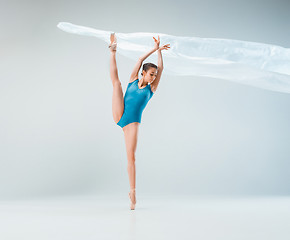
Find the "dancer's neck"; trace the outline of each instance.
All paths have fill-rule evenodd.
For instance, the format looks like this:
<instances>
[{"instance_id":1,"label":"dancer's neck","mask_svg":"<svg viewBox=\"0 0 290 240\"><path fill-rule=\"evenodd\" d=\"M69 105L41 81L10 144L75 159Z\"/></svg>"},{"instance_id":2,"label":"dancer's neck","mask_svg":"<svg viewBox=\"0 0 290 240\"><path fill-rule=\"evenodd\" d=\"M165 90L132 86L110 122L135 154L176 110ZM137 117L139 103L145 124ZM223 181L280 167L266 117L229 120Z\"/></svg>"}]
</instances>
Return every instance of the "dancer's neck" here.
<instances>
[{"instance_id":1,"label":"dancer's neck","mask_svg":"<svg viewBox=\"0 0 290 240\"><path fill-rule=\"evenodd\" d=\"M142 78L141 77L139 87L147 86L149 84L142 84L144 83L144 79Z\"/></svg>"}]
</instances>

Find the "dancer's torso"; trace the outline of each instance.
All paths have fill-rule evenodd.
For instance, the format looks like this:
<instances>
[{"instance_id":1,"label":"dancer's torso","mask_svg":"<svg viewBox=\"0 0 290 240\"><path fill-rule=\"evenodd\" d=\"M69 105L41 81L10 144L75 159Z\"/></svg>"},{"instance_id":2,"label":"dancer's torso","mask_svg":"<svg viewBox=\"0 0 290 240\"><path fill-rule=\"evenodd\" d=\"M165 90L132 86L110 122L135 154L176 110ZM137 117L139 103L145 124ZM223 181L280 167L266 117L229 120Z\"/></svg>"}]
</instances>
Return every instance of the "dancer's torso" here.
<instances>
[{"instance_id":1,"label":"dancer's torso","mask_svg":"<svg viewBox=\"0 0 290 240\"><path fill-rule=\"evenodd\" d=\"M134 80L136 81L130 82L129 81L124 98L124 112L121 119L120 120L117 124L122 127L123 127L132 122L141 122L141 119L142 113L148 102L151 98L153 95L150 84L145 87L141 89L139 88L138 83L139 79Z\"/></svg>"}]
</instances>

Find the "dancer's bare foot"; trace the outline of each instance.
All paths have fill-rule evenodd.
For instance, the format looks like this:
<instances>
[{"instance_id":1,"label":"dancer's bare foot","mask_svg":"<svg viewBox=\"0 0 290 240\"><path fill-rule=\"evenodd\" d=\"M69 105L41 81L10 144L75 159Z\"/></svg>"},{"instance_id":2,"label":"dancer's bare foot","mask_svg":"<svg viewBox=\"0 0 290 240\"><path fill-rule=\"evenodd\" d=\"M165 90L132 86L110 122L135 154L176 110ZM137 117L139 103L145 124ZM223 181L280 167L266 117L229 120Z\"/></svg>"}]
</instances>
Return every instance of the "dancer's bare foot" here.
<instances>
[{"instance_id":1,"label":"dancer's bare foot","mask_svg":"<svg viewBox=\"0 0 290 240\"><path fill-rule=\"evenodd\" d=\"M117 40L115 34L116 33L111 33L110 39L111 43L110 43L109 47L111 51L111 52L116 51L117 45Z\"/></svg>"},{"instance_id":2,"label":"dancer's bare foot","mask_svg":"<svg viewBox=\"0 0 290 240\"><path fill-rule=\"evenodd\" d=\"M136 198L135 193L135 189L131 189L129 193L130 201L131 199L131 204L130 208L131 210L135 210Z\"/></svg>"}]
</instances>

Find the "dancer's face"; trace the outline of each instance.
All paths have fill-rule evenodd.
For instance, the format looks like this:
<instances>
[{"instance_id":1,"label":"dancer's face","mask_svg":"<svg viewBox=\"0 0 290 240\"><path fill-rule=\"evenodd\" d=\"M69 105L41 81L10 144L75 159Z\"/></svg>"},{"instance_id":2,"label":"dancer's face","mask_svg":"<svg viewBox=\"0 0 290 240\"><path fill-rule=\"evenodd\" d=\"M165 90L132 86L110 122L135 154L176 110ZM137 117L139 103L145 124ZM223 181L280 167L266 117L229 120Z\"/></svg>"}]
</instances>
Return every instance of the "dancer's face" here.
<instances>
[{"instance_id":1,"label":"dancer's face","mask_svg":"<svg viewBox=\"0 0 290 240\"><path fill-rule=\"evenodd\" d=\"M151 83L155 80L157 73L157 69L155 68L150 68L147 72L143 71L144 80L149 83Z\"/></svg>"}]
</instances>

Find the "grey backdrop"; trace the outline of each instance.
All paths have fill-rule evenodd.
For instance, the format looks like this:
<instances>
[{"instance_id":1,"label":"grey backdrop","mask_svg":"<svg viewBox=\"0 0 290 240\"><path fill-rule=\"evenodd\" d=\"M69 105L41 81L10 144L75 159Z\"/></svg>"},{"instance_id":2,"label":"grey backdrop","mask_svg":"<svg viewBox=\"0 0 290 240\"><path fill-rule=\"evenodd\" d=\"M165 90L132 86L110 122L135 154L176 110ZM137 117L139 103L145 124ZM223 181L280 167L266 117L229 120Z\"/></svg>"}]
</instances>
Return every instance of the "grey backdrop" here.
<instances>
[{"instance_id":1,"label":"grey backdrop","mask_svg":"<svg viewBox=\"0 0 290 240\"><path fill-rule=\"evenodd\" d=\"M240 1L226 0L220 1L206 0L184 1L29 1L1 0L0 13L1 38L0 53L0 101L0 199L12 199L44 197L75 194L125 194L129 188L124 137L121 128L114 123L112 116L112 86L109 74L109 51L105 43L95 38L75 35L63 32L56 27L58 22L65 21L80 25L118 32L160 32L180 36L225 38L274 44L289 48L290 4L288 0ZM290 131L290 94L268 91L223 80L195 77L176 77L163 75L158 90L143 112L136 154L137 188L138 194L288 195L290 191L289 183ZM134 62L117 54L117 63L122 86L125 91Z\"/></svg>"}]
</instances>

